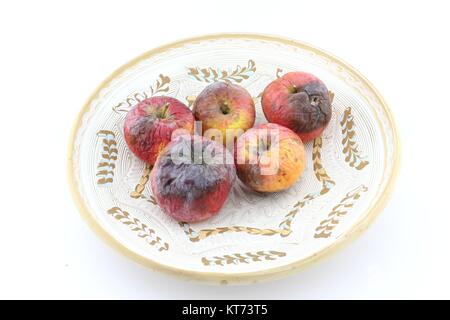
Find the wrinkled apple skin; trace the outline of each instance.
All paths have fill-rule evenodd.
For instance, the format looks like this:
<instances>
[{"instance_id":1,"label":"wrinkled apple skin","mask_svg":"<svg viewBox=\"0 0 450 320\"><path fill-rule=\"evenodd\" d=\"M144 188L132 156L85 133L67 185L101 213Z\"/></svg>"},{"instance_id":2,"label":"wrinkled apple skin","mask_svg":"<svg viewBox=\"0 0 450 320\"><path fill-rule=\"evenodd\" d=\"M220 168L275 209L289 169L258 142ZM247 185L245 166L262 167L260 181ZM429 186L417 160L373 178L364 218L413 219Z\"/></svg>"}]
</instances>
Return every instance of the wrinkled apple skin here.
<instances>
[{"instance_id":1,"label":"wrinkled apple skin","mask_svg":"<svg viewBox=\"0 0 450 320\"><path fill-rule=\"evenodd\" d=\"M165 96L156 96L144 100L131 109L126 116L124 126L124 134L125 140L130 150L138 157L150 165L154 164L158 155L161 151L171 140L173 132L178 129L184 129L189 133L193 133L194 125L194 118L192 113L189 108L177 99Z\"/></svg>"},{"instance_id":2,"label":"wrinkled apple skin","mask_svg":"<svg viewBox=\"0 0 450 320\"><path fill-rule=\"evenodd\" d=\"M151 173L151 187L158 204L163 211L178 221L187 222L198 222L209 218L217 214L222 207L228 197L236 176L232 155L221 144L200 136L183 135L176 138L170 143L159 156ZM197 163L190 161L186 163L178 163L172 156L188 149L193 150L199 150L203 151L203 157L197 157ZM227 157L232 160L228 164L222 159L213 163L206 163L204 155L212 151L217 157ZM191 160L195 157L189 155L185 158Z\"/></svg>"},{"instance_id":3,"label":"wrinkled apple skin","mask_svg":"<svg viewBox=\"0 0 450 320\"><path fill-rule=\"evenodd\" d=\"M311 74L303 72L289 72L269 84L265 89L262 96L262 105L264 114L269 122L276 123L286 127L294 131L305 142L309 141L321 135L324 130L330 121L332 113L331 103L327 87L320 79Z\"/></svg>"},{"instance_id":4,"label":"wrinkled apple skin","mask_svg":"<svg viewBox=\"0 0 450 320\"><path fill-rule=\"evenodd\" d=\"M237 174L240 180L251 189L260 192L276 192L288 189L291 186L298 180L304 170L306 163L305 151L303 143L296 133L285 127L271 123L266 123L255 127L249 130L238 138L235 150L235 159ZM259 134L263 134L272 132L278 134L278 145L274 142L269 146L260 150L251 147L259 143L257 139L251 139ZM276 163L278 168L274 174L268 175L261 174L263 166L267 167ZM253 155L257 159L256 163L251 163L250 159ZM266 159L263 165L262 159Z\"/></svg>"},{"instance_id":5,"label":"wrinkled apple skin","mask_svg":"<svg viewBox=\"0 0 450 320\"><path fill-rule=\"evenodd\" d=\"M254 126L255 118L255 109L254 102L250 94L242 87L238 85L221 82L216 82L209 85L199 94L194 103L193 108L195 119L202 122L203 133L209 129L216 129L220 131L225 143L226 134L226 130L240 129L242 132Z\"/></svg>"}]
</instances>

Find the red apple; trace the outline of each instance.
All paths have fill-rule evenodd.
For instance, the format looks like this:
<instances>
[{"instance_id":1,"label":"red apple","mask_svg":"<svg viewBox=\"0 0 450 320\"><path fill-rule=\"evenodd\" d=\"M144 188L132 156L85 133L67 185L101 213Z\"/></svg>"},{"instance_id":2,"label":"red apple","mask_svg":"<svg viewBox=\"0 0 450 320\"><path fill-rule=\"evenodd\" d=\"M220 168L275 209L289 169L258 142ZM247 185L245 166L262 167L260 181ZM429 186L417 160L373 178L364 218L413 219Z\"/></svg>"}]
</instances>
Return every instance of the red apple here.
<instances>
[{"instance_id":1,"label":"red apple","mask_svg":"<svg viewBox=\"0 0 450 320\"><path fill-rule=\"evenodd\" d=\"M304 170L306 162L304 145L296 133L285 127L271 123L266 124L262 124L249 130L238 138L235 150L235 159L237 174L241 181L253 190L261 192L276 192L284 190L293 185L301 175Z\"/></svg>"},{"instance_id":2,"label":"red apple","mask_svg":"<svg viewBox=\"0 0 450 320\"><path fill-rule=\"evenodd\" d=\"M150 179L153 193L161 209L176 220L186 222L195 222L204 220L218 213L225 202L235 179L235 169L232 155L225 149L223 145L201 136L181 135L170 142L158 158L152 170Z\"/></svg>"},{"instance_id":3,"label":"red apple","mask_svg":"<svg viewBox=\"0 0 450 320\"><path fill-rule=\"evenodd\" d=\"M268 121L282 125L292 130L299 135L304 143L321 135L331 119L332 109L328 90L324 83L314 75L303 72L290 72L270 83L265 89L262 96L262 103L263 111Z\"/></svg>"},{"instance_id":4,"label":"red apple","mask_svg":"<svg viewBox=\"0 0 450 320\"><path fill-rule=\"evenodd\" d=\"M175 130L183 129L188 133L193 133L194 125L194 118L192 113L189 108L177 99L165 96L155 96L144 100L131 109L126 115L124 127L124 134L125 140L130 150L139 158L152 165L154 164L158 155L161 151L170 141Z\"/></svg>"},{"instance_id":5,"label":"red apple","mask_svg":"<svg viewBox=\"0 0 450 320\"><path fill-rule=\"evenodd\" d=\"M233 84L222 82L216 82L207 86L199 95L194 102L193 111L196 120L201 121L204 135L209 137L213 136L216 137L216 133L212 129L216 129L217 133L221 135L222 140L224 144L231 143L235 141L226 141L228 133L228 138L237 136L253 126L255 121L255 109L254 102L251 96L243 87Z\"/></svg>"}]
</instances>

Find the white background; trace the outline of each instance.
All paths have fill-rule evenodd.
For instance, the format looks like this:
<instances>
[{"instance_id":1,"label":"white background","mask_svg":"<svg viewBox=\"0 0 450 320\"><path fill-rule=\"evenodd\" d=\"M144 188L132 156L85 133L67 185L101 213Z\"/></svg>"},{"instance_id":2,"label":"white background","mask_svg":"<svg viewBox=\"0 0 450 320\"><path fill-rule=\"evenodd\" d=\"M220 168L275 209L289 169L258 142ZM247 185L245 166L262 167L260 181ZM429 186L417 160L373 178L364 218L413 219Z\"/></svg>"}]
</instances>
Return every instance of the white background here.
<instances>
[{"instance_id":1,"label":"white background","mask_svg":"<svg viewBox=\"0 0 450 320\"><path fill-rule=\"evenodd\" d=\"M0 5L0 189L0 298L312 298L450 298L450 182L449 177L450 73L450 9L445 1L372 1L262 1L120 1L64 1L2 1ZM72 126L78 112L90 94L103 79L119 66L149 49L183 38L214 32L253 32L279 35L307 42L329 51L356 67L381 91L395 115L402 140L402 161L399 179L389 204L369 230L339 253L302 272L281 280L249 286L211 286L188 282L150 271L120 255L95 235L80 217L71 198L66 177L67 147Z\"/></svg>"}]
</instances>

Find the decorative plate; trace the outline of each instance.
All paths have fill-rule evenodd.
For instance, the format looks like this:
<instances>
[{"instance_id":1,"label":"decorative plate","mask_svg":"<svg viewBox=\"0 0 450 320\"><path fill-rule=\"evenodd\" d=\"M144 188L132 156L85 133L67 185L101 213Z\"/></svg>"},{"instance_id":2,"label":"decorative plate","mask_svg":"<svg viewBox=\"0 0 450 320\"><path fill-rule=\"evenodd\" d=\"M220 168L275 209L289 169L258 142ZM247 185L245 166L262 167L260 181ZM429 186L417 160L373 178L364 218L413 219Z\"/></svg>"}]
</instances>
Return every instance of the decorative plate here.
<instances>
[{"instance_id":1,"label":"decorative plate","mask_svg":"<svg viewBox=\"0 0 450 320\"><path fill-rule=\"evenodd\" d=\"M69 178L75 200L82 214L93 228L117 248L139 262L152 268L196 279L222 283L255 282L262 278L273 278L302 267L320 258L365 229L383 206L392 187L399 160L399 147L394 122L386 104L371 84L350 66L329 54L303 43L271 36L248 34L221 34L194 38L177 42L149 51L120 68L104 81L84 106L76 122L69 152ZM310 72L321 78L334 95L332 120L322 136L306 144L307 166L300 180L285 192L265 195L243 191L238 183L219 214L206 222L193 224L179 223L163 213L155 202L148 182L151 169L129 151L123 139L123 122L127 111L138 102L152 95L170 95L191 106L197 94L209 83L219 81L239 84L247 89L255 99L258 123L265 122L260 103L261 92L268 83L286 72L295 70Z\"/></svg>"}]
</instances>

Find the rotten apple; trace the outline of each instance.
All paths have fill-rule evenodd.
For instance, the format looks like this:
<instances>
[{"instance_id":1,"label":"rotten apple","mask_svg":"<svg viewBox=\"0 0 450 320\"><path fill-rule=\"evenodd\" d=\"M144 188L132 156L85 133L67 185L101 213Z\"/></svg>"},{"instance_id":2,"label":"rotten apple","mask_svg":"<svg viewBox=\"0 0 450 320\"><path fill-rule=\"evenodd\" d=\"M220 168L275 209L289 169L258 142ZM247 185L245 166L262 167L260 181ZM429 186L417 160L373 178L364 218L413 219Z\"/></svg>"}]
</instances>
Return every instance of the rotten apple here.
<instances>
[{"instance_id":1,"label":"rotten apple","mask_svg":"<svg viewBox=\"0 0 450 320\"><path fill-rule=\"evenodd\" d=\"M286 127L294 131L305 142L320 136L330 121L332 113L331 103L328 90L324 83L314 75L304 72L289 72L269 84L265 89L262 96L262 106L264 114L269 122L276 123Z\"/></svg>"},{"instance_id":2,"label":"rotten apple","mask_svg":"<svg viewBox=\"0 0 450 320\"><path fill-rule=\"evenodd\" d=\"M158 158L151 173L151 187L158 204L163 211L178 221L189 222L195 222L204 220L218 213L227 199L235 178L235 170L233 157L222 144L198 135L180 135L170 142Z\"/></svg>"},{"instance_id":3,"label":"rotten apple","mask_svg":"<svg viewBox=\"0 0 450 320\"><path fill-rule=\"evenodd\" d=\"M162 149L171 141L172 135L176 131L184 131L187 133L192 133L194 128L194 118L192 113L189 108L177 99L165 96L155 96L144 100L131 109L126 116L124 126L124 134L125 140L130 150L138 157L147 163L153 165Z\"/></svg>"}]
</instances>

